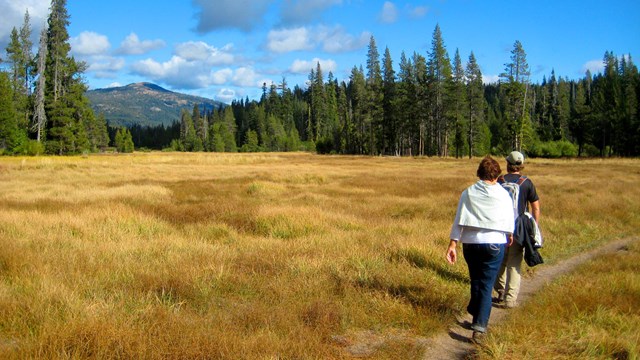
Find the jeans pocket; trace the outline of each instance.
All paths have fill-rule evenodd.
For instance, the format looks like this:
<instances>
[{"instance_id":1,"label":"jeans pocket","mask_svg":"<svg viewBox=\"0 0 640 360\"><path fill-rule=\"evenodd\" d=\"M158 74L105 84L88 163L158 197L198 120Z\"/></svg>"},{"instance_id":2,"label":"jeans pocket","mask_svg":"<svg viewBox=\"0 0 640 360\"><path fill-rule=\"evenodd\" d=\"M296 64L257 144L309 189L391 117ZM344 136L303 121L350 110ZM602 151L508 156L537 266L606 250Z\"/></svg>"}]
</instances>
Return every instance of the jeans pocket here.
<instances>
[{"instance_id":1,"label":"jeans pocket","mask_svg":"<svg viewBox=\"0 0 640 360\"><path fill-rule=\"evenodd\" d=\"M500 254L501 250L501 246L497 244L490 244L489 249L490 254L493 256L497 256Z\"/></svg>"}]
</instances>

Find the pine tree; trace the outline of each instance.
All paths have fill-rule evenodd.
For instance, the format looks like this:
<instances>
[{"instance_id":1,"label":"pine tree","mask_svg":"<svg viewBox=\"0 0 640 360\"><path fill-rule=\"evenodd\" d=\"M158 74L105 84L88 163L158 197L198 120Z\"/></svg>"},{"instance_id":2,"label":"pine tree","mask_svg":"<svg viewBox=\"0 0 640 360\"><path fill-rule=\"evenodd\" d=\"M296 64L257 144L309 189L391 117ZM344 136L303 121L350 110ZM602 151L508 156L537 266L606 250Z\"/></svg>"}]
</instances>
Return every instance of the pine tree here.
<instances>
[{"instance_id":1,"label":"pine tree","mask_svg":"<svg viewBox=\"0 0 640 360\"><path fill-rule=\"evenodd\" d=\"M88 136L87 126L90 118L94 120L99 119L87 114L92 111L84 94L87 89L82 80L81 74L86 70L86 64L69 57L70 48L67 27L69 23L69 17L66 7L66 0L52 0L49 17L48 16L46 63L44 70L45 82L45 109L48 128L46 146L48 152L61 155L81 152L90 150L91 146Z\"/></svg>"},{"instance_id":2,"label":"pine tree","mask_svg":"<svg viewBox=\"0 0 640 360\"><path fill-rule=\"evenodd\" d=\"M121 153L132 153L134 150L134 144L130 130L126 128L118 128L115 138L115 142L116 150Z\"/></svg>"},{"instance_id":3,"label":"pine tree","mask_svg":"<svg viewBox=\"0 0 640 360\"><path fill-rule=\"evenodd\" d=\"M329 72L326 83L324 87L324 91L326 100L325 112L326 110L324 126L322 133L322 139L325 141L326 145L330 145L330 151L336 152L340 147L340 131L338 115L338 98L337 100L338 85L334 78L333 73Z\"/></svg>"},{"instance_id":4,"label":"pine tree","mask_svg":"<svg viewBox=\"0 0 640 360\"><path fill-rule=\"evenodd\" d=\"M208 127L207 120L206 116L201 115L200 112L199 105L195 104L193 108L192 115L192 121L193 121L197 138L196 143L196 149L193 151L201 151L205 149L207 142L207 137Z\"/></svg>"},{"instance_id":5,"label":"pine tree","mask_svg":"<svg viewBox=\"0 0 640 360\"><path fill-rule=\"evenodd\" d=\"M426 58L418 53L413 53L414 77L415 90L414 99L414 113L416 125L418 132L418 148L417 155L423 156L426 155L432 155L433 153L429 145L433 144L434 132L431 119L432 109L432 105L430 95L428 71Z\"/></svg>"},{"instance_id":6,"label":"pine tree","mask_svg":"<svg viewBox=\"0 0 640 360\"><path fill-rule=\"evenodd\" d=\"M477 138L480 131L480 129L483 124L485 103L484 94L484 88L482 80L482 74L473 52L471 52L468 61L465 74L467 83L468 115L467 134L467 139L468 155L470 159L474 155L479 155L483 153L488 153L488 149L476 145L482 143L482 139ZM474 149L480 150L480 152L475 152Z\"/></svg>"},{"instance_id":7,"label":"pine tree","mask_svg":"<svg viewBox=\"0 0 640 360\"><path fill-rule=\"evenodd\" d=\"M226 107L224 110L223 116L221 124L221 135L224 142L224 150L227 152L237 152L237 145L235 139L236 128L235 119L233 111L230 107Z\"/></svg>"},{"instance_id":8,"label":"pine tree","mask_svg":"<svg viewBox=\"0 0 640 360\"><path fill-rule=\"evenodd\" d=\"M398 142L399 151L400 155L412 155L413 136L415 132L412 127L415 118L413 112L415 105L413 98L415 94L414 73L412 62L407 59L404 50L401 54L399 66L396 103L397 129L396 137Z\"/></svg>"},{"instance_id":9,"label":"pine tree","mask_svg":"<svg viewBox=\"0 0 640 360\"><path fill-rule=\"evenodd\" d=\"M454 137L452 146L454 150L456 159L462 157L465 152L466 143L465 138L467 123L467 98L465 82L465 73L459 53L458 49L456 49L453 65L452 76L448 83L446 96L447 100L447 116L448 122L452 125Z\"/></svg>"},{"instance_id":10,"label":"pine tree","mask_svg":"<svg viewBox=\"0 0 640 360\"><path fill-rule=\"evenodd\" d=\"M383 103L382 107L383 113L383 123L382 128L383 140L382 152L386 154L395 154L399 155L399 148L397 142L397 100L396 77L390 53L388 46L385 50L383 61Z\"/></svg>"},{"instance_id":11,"label":"pine tree","mask_svg":"<svg viewBox=\"0 0 640 360\"><path fill-rule=\"evenodd\" d=\"M39 143L44 138L47 120L45 108L46 75L47 43L47 27L45 26L42 30L40 35L39 50L37 58L37 79L35 99L33 123L30 131L36 132L36 139Z\"/></svg>"},{"instance_id":12,"label":"pine tree","mask_svg":"<svg viewBox=\"0 0 640 360\"><path fill-rule=\"evenodd\" d=\"M7 73L0 71L0 154L3 152L13 153L14 149L19 145L20 141L18 133L17 114L15 110L13 99L13 91L10 78Z\"/></svg>"},{"instance_id":13,"label":"pine tree","mask_svg":"<svg viewBox=\"0 0 640 360\"><path fill-rule=\"evenodd\" d=\"M360 154L364 154L369 151L365 144L367 137L366 119L367 115L367 96L366 81L362 67L359 68L354 66L351 72L349 85L351 116L352 121L347 132L351 134L349 137L351 141L351 153Z\"/></svg>"},{"instance_id":14,"label":"pine tree","mask_svg":"<svg viewBox=\"0 0 640 360\"><path fill-rule=\"evenodd\" d=\"M187 111L183 109L181 115L180 141L181 141L183 149L188 152L192 151L196 151L197 134L196 133L195 126L192 119L191 114Z\"/></svg>"},{"instance_id":15,"label":"pine tree","mask_svg":"<svg viewBox=\"0 0 640 360\"><path fill-rule=\"evenodd\" d=\"M310 96L311 98L309 112L310 112L308 128L307 129L308 137L311 141L316 142L321 138L326 127L325 121L326 119L326 97L324 83L324 77L320 63L318 61L315 71L312 69L309 77L310 85Z\"/></svg>"},{"instance_id":16,"label":"pine tree","mask_svg":"<svg viewBox=\"0 0 640 360\"><path fill-rule=\"evenodd\" d=\"M640 77L637 68L633 62L630 54L622 57L620 73L621 79L621 128L619 132L620 136L620 155L627 156L632 156L637 155L640 148L638 142L640 139L640 123L638 120L638 104L640 96L638 92L638 88L640 84Z\"/></svg>"},{"instance_id":17,"label":"pine tree","mask_svg":"<svg viewBox=\"0 0 640 360\"><path fill-rule=\"evenodd\" d=\"M531 129L530 119L528 117L528 111L527 95L530 75L529 66L526 59L526 54L520 41L516 40L513 48L511 52L511 62L505 64L505 72L500 75L504 83L504 94L505 100L504 109L504 117L507 123L507 129L509 136L509 142L507 150L512 149L522 151L523 147L523 139Z\"/></svg>"},{"instance_id":18,"label":"pine tree","mask_svg":"<svg viewBox=\"0 0 640 360\"><path fill-rule=\"evenodd\" d=\"M430 137L431 143L429 147L430 153L434 153L440 156L447 156L448 152L450 124L446 115L448 110L446 107L447 101L446 87L452 75L450 59L446 50L439 25L436 25L432 39L432 45L427 64L427 73L429 85L429 97L431 106Z\"/></svg>"},{"instance_id":19,"label":"pine tree","mask_svg":"<svg viewBox=\"0 0 640 360\"><path fill-rule=\"evenodd\" d=\"M366 125L368 132L368 149L370 155L381 152L384 146L382 142L383 141L382 126L384 114L382 104L384 96L383 91L383 81L380 64L380 57L374 37L371 36L368 49L367 60L366 92L367 96L367 110Z\"/></svg>"}]
</instances>

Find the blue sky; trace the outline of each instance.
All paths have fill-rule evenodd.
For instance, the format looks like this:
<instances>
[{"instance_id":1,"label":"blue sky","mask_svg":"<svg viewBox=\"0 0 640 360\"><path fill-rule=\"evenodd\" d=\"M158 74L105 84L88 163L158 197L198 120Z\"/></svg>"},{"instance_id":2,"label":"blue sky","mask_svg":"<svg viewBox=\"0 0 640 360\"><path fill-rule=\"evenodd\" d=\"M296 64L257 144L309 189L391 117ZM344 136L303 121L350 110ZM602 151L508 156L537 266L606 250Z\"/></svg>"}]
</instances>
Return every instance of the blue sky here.
<instances>
[{"instance_id":1,"label":"blue sky","mask_svg":"<svg viewBox=\"0 0 640 360\"><path fill-rule=\"evenodd\" d=\"M582 1L433 0L424 1L303 0L67 0L71 24L68 28L73 55L89 65L84 78L91 89L125 85L135 82L152 82L171 90L202 96L226 102L245 97L256 99L260 96L262 83L280 83L284 77L291 88L297 84L304 88L310 69L319 61L325 74L331 71L338 80L347 80L353 66L365 66L369 39L374 36L381 56L389 47L396 71L402 50L409 56L415 51L427 57L435 24L440 25L445 45L452 60L457 48L464 63L473 50L487 83L495 79L509 60L510 52L516 39L522 43L532 72L531 80L538 83L554 69L556 75L572 79L582 78L587 68L596 73L601 71L604 52L610 51L619 56L630 54L637 65L640 54L640 0ZM50 4L49 0L0 0L0 47L6 49L11 27L21 27L25 10L29 9L35 45ZM3 50L0 58L7 58Z\"/></svg>"}]
</instances>

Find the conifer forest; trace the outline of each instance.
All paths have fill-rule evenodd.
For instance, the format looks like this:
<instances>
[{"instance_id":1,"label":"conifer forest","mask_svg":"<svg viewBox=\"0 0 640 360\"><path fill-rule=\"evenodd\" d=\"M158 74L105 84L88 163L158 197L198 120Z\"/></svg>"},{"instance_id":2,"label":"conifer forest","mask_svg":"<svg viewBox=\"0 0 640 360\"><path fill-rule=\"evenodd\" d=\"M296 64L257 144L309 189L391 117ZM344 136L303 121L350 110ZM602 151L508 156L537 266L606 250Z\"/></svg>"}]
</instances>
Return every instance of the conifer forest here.
<instances>
[{"instance_id":1,"label":"conifer forest","mask_svg":"<svg viewBox=\"0 0 640 360\"><path fill-rule=\"evenodd\" d=\"M87 86L81 77L87 66L70 56L66 0L52 0L48 20L36 47L31 41L31 26L28 11L22 25L13 29L10 42L0 60L0 154L73 154L114 150L128 153L135 148L222 152L297 151L315 151L319 153L410 156L466 157L506 153L516 148L532 157L640 156L640 74L630 55L604 51L602 73L591 74L588 70L581 79L569 79L552 71L539 83L533 83L524 45L516 39L498 82L485 84L474 53L461 54L456 49L451 57L438 24L431 35L431 45L426 54L403 51L396 65L388 48L381 53L373 35L370 39L364 65L354 65L347 80L339 80L330 72L326 74L319 64L310 70L306 84L290 87L285 77L276 83L264 84L260 99L239 99L226 106L208 111L198 106L184 110L173 126L152 128L136 126L111 130L104 115L94 113L85 94Z\"/></svg>"}]
</instances>

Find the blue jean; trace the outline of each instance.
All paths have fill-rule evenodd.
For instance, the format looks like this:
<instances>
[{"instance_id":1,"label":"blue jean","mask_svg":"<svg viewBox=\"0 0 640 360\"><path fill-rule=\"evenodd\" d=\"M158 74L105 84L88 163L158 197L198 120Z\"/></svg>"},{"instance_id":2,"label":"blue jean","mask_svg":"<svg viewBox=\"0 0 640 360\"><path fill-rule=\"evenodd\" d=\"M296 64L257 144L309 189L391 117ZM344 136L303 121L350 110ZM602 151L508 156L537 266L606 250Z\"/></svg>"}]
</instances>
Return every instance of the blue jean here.
<instances>
[{"instance_id":1,"label":"blue jean","mask_svg":"<svg viewBox=\"0 0 640 360\"><path fill-rule=\"evenodd\" d=\"M471 327L476 331L485 332L487 327L491 311L492 302L491 301L493 285L495 281L505 253L506 244L463 244L463 251L465 260L468 266L471 283L470 290L471 295L467 310L473 317L473 322Z\"/></svg>"}]
</instances>

